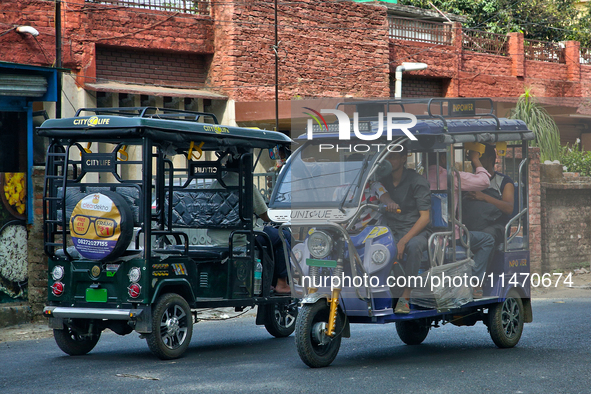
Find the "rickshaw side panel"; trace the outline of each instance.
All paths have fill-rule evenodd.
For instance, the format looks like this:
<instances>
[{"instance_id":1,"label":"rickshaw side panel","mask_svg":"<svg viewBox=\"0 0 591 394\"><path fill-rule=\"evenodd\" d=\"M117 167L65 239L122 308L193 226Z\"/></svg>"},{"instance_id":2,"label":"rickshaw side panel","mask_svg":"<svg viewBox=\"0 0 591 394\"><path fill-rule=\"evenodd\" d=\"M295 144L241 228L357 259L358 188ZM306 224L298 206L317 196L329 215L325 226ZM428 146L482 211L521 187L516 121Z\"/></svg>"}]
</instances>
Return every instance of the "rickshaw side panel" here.
<instances>
[{"instance_id":1,"label":"rickshaw side panel","mask_svg":"<svg viewBox=\"0 0 591 394\"><path fill-rule=\"evenodd\" d=\"M489 269L486 273L485 282L486 286L484 292L485 296L504 298L511 288L515 287L519 289L524 298L530 298L530 252L525 250L520 251L497 251L494 256L492 263L489 265Z\"/></svg>"}]
</instances>

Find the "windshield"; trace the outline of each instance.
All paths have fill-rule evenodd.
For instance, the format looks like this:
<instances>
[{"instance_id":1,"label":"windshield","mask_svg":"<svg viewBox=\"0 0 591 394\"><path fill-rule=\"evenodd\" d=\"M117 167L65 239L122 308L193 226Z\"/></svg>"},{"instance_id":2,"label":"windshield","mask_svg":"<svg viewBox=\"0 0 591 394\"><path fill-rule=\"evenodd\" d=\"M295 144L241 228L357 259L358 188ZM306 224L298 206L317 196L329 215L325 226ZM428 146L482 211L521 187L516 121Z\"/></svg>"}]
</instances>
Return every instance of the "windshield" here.
<instances>
[{"instance_id":1,"label":"windshield","mask_svg":"<svg viewBox=\"0 0 591 394\"><path fill-rule=\"evenodd\" d=\"M273 195L272 205L276 206L288 203L292 206L334 206L339 207L342 203L346 206L356 205L360 192L360 179L367 171L377 152L377 148L370 145L362 145L369 151L355 152L352 148L352 144L340 143L328 144L307 144L290 158L290 164L282 175L277 186L277 192Z\"/></svg>"}]
</instances>

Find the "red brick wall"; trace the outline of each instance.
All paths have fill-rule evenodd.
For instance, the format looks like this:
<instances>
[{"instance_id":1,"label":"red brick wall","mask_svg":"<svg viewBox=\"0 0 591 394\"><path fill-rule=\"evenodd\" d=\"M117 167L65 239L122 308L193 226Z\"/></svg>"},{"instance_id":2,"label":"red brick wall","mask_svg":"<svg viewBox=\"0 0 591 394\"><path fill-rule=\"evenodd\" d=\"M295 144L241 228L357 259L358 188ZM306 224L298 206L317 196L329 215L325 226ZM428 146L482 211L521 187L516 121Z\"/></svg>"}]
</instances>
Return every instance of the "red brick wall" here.
<instances>
[{"instance_id":1,"label":"red brick wall","mask_svg":"<svg viewBox=\"0 0 591 394\"><path fill-rule=\"evenodd\" d=\"M567 64L523 60L523 40L518 39L519 33L512 33L513 37L510 41L510 56L504 56L463 51L459 40L454 40L454 45L439 45L402 40L390 39L390 73L394 73L396 67L403 62L423 62L429 65L428 70L404 73L410 77L451 78L446 93L446 97L517 97L524 92L526 87L531 87L533 94L539 97L585 97L591 94L591 65L578 65L578 57L573 55L575 45L569 42L568 49ZM462 34L456 26L456 35Z\"/></svg>"},{"instance_id":2,"label":"red brick wall","mask_svg":"<svg viewBox=\"0 0 591 394\"><path fill-rule=\"evenodd\" d=\"M33 224L28 226L28 301L33 311L35 318L42 318L41 314L47 298L47 258L44 253L42 220L43 214L43 194L45 167L33 167L32 175L34 201L33 205L34 215L34 220Z\"/></svg>"},{"instance_id":3,"label":"red brick wall","mask_svg":"<svg viewBox=\"0 0 591 394\"><path fill-rule=\"evenodd\" d=\"M418 98L441 97L445 97L445 94L449 80L429 78L413 77L403 78L402 90L401 94L403 98ZM395 79L393 76L390 82L390 91L392 98L395 94Z\"/></svg>"},{"instance_id":4,"label":"red brick wall","mask_svg":"<svg viewBox=\"0 0 591 394\"><path fill-rule=\"evenodd\" d=\"M296 3L280 3L278 14L278 38L281 42L279 50L279 74L280 100L299 97L331 97L349 95L360 97L389 97L388 28L385 7L351 2L320 2L305 0ZM255 2L213 3L216 24L216 49L221 48L224 53L214 55L210 75L212 84L223 84L228 94L238 100L251 101L272 100L275 95L275 59L272 47L274 43L274 17L272 0L264 0ZM218 31L223 31L222 37L217 36Z\"/></svg>"},{"instance_id":5,"label":"red brick wall","mask_svg":"<svg viewBox=\"0 0 591 394\"><path fill-rule=\"evenodd\" d=\"M384 97L390 96L389 75L402 61L416 61L429 63L428 70L405 73L406 78L423 76L448 80L445 96L464 96L517 97L528 85L538 97L587 96L591 94L591 65L578 65L576 42L567 42L566 64L559 64L524 60L522 35L512 32L510 57L461 51L461 26L455 24L453 45L438 45L401 40L389 40L386 8L375 4L347 2L320 2L304 0L296 3L279 2L279 27L280 53L279 76L280 99L306 97L351 96ZM212 17L173 13L88 3L83 0L71 0L64 4L62 11L64 65L77 73L79 82L92 82L95 75L95 45L117 47L124 50L170 51L176 53L208 54L212 56L211 66L207 71L207 82L210 88L224 92L236 100L257 101L273 99L275 78L273 0L263 0L255 2L212 0ZM5 29L30 24L40 31L38 39L11 31L0 37L0 60L39 65L53 65L55 60L54 35L54 2L37 0L3 0L0 15L0 26Z\"/></svg>"},{"instance_id":6,"label":"red brick wall","mask_svg":"<svg viewBox=\"0 0 591 394\"><path fill-rule=\"evenodd\" d=\"M82 0L69 0L62 8L62 49L63 66L71 69L78 74L79 82L94 82L95 72L95 45L118 47L123 50L144 49L160 51L171 51L180 53L213 54L213 23L210 17L152 11L141 9L86 3ZM11 11L0 11L0 26L7 28L19 25L32 25L41 33L37 38L39 44L30 36L21 36L13 31L0 38L0 60L5 61L38 65L54 65L55 56L54 2L30 0L2 0L2 9ZM46 58L40 48L46 52Z\"/></svg>"},{"instance_id":7,"label":"red brick wall","mask_svg":"<svg viewBox=\"0 0 591 394\"><path fill-rule=\"evenodd\" d=\"M542 272L542 221L541 217L542 207L541 201L540 172L540 149L536 147L529 149L528 155L529 159L528 166L529 173L528 180L529 191L528 200L529 244L530 254L530 264L532 272ZM516 159L521 159L522 155L520 149L513 150L509 147L506 157L506 165L512 167L512 169L505 168L505 174L510 175L515 183L518 181L517 171L520 160L513 162L513 151ZM503 171L501 164L501 158L498 157L496 171Z\"/></svg>"},{"instance_id":8,"label":"red brick wall","mask_svg":"<svg viewBox=\"0 0 591 394\"><path fill-rule=\"evenodd\" d=\"M528 215L529 221L530 263L532 272L542 272L542 228L541 213L542 207L541 198L540 175L540 152L539 148L530 148L529 151L529 193L528 204L529 210Z\"/></svg>"},{"instance_id":9,"label":"red brick wall","mask_svg":"<svg viewBox=\"0 0 591 394\"><path fill-rule=\"evenodd\" d=\"M112 81L119 81L140 84L153 84L161 86L174 86L186 88L191 87L202 88L206 80L206 71L208 59L204 55L177 53L172 56L170 52L156 51L131 50L114 47L108 47L96 46L96 77Z\"/></svg>"},{"instance_id":10,"label":"red brick wall","mask_svg":"<svg viewBox=\"0 0 591 394\"><path fill-rule=\"evenodd\" d=\"M0 32L22 25L29 25L34 27L41 33L35 38L28 34L22 35L13 30L0 37L0 61L4 61L34 65L51 66L55 59L54 3L40 0L23 1L19 0L2 0L0 7Z\"/></svg>"}]
</instances>

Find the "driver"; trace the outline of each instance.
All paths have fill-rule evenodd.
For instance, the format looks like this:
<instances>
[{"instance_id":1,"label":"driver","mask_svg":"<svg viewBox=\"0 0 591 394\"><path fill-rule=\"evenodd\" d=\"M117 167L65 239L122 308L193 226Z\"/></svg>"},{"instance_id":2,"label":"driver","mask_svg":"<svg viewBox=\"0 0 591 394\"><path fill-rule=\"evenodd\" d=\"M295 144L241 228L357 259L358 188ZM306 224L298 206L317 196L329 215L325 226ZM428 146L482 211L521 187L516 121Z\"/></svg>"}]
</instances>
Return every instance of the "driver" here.
<instances>
[{"instance_id":1,"label":"driver","mask_svg":"<svg viewBox=\"0 0 591 394\"><path fill-rule=\"evenodd\" d=\"M429 182L413 170L406 168L407 152L403 151L390 153L387 158L392 166L392 173L379 180L388 192L381 196L380 200L387 205L386 212L386 222L393 234L397 247L397 261L402 263L407 278L418 275L419 268L424 251L428 249L428 239L430 231L430 219L431 195ZM395 313L408 314L410 310L409 303L411 288L406 286L395 308ZM395 213L399 209L401 213ZM406 260L403 259L406 253Z\"/></svg>"},{"instance_id":2,"label":"driver","mask_svg":"<svg viewBox=\"0 0 591 394\"><path fill-rule=\"evenodd\" d=\"M291 290L287 280L287 267L282 242L277 228L270 226L266 226L261 230L269 236L274 254L273 259L275 263L273 281L274 287L274 291L279 294L290 294ZM271 221L267 213L267 206L261 194L257 188L253 185L253 207L254 213L266 223ZM206 232L211 239L213 244L222 246L229 245L229 238L232 230L211 229ZM228 186L239 186L239 176L237 172L229 171L224 171L222 178L224 183ZM231 169L236 169L239 165L239 156L234 156L229 154L225 167ZM234 246L245 245L245 238L240 236L235 236ZM217 181L212 183L211 189L222 188L221 184ZM256 238L259 243L264 244L267 238L259 235ZM284 229L284 235L290 249L289 243L291 235Z\"/></svg>"}]
</instances>

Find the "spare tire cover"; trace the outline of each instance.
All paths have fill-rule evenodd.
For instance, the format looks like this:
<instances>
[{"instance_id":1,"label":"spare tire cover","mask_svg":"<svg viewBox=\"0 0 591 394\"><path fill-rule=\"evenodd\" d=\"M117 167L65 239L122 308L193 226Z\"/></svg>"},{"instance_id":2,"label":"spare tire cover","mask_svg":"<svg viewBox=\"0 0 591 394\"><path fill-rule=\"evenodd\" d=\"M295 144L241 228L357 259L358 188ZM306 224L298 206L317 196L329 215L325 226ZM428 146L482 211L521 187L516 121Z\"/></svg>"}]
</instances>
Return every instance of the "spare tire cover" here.
<instances>
[{"instance_id":1,"label":"spare tire cover","mask_svg":"<svg viewBox=\"0 0 591 394\"><path fill-rule=\"evenodd\" d=\"M72 213L70 221L70 231L73 243L76 249L82 257L92 260L102 260L118 258L127 248L133 235L133 222L131 209L125 200L114 192L88 194L77 203Z\"/></svg>"}]
</instances>

